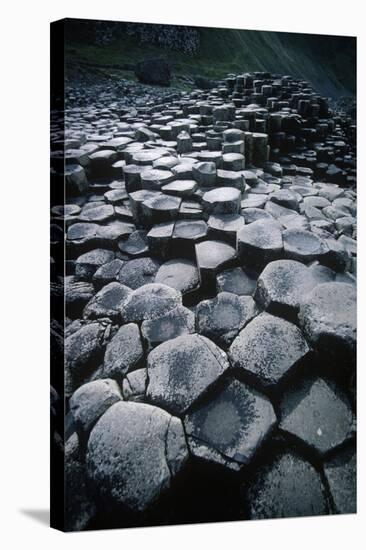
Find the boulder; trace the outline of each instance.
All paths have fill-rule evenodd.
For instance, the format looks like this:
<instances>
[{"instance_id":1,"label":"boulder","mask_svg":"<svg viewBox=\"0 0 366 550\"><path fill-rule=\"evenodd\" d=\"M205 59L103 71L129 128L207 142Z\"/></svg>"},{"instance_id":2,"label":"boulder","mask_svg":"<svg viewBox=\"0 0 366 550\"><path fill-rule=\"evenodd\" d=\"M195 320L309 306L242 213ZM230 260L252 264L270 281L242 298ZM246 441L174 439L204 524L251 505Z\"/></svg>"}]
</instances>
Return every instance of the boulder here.
<instances>
[{"instance_id":1,"label":"boulder","mask_svg":"<svg viewBox=\"0 0 366 550\"><path fill-rule=\"evenodd\" d=\"M131 511L141 512L152 506L163 492L167 490L176 474L182 469L188 457L182 422L177 418L172 416L165 411L147 404L122 401L111 406L93 428L89 438L87 456L87 469L90 482L106 501Z\"/></svg>"}]
</instances>

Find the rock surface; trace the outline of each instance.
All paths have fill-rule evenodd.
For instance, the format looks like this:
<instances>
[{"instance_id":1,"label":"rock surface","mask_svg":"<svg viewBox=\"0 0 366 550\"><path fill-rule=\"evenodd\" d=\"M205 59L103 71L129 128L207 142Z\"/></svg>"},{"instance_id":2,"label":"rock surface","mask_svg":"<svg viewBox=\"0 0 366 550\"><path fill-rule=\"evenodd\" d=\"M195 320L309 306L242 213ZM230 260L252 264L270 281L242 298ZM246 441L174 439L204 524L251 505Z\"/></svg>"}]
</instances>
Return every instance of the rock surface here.
<instances>
[{"instance_id":1,"label":"rock surface","mask_svg":"<svg viewBox=\"0 0 366 550\"><path fill-rule=\"evenodd\" d=\"M110 407L97 423L90 434L87 456L87 469L90 480L106 499L134 511L143 511L154 503L163 491L168 489L173 478L183 466L188 456L182 423L179 419L158 408L147 404L128 402L120 402Z\"/></svg>"}]
</instances>

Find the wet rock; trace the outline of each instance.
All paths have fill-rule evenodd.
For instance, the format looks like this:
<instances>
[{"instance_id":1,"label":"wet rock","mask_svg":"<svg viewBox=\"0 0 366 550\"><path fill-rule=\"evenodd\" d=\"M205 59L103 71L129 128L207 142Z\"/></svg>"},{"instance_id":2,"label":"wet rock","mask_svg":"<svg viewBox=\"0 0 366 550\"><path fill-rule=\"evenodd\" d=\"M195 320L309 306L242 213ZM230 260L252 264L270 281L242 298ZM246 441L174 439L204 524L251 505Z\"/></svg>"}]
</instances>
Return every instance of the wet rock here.
<instances>
[{"instance_id":1,"label":"wet rock","mask_svg":"<svg viewBox=\"0 0 366 550\"><path fill-rule=\"evenodd\" d=\"M239 470L242 466L250 463L263 442L276 424L276 416L269 400L245 384L234 379L225 384L217 395L213 395L209 401L194 408L194 410L185 417L184 423L190 449L193 455L209 461L216 462L234 470Z\"/></svg>"},{"instance_id":2,"label":"wet rock","mask_svg":"<svg viewBox=\"0 0 366 550\"><path fill-rule=\"evenodd\" d=\"M111 501L133 511L143 511L153 504L165 490L169 489L172 479L183 467L188 457L182 422L161 409L142 403L120 402L113 405L99 420L91 432L88 444L87 469L90 481L107 501Z\"/></svg>"},{"instance_id":3,"label":"wet rock","mask_svg":"<svg viewBox=\"0 0 366 550\"><path fill-rule=\"evenodd\" d=\"M325 492L320 476L312 465L293 453L289 451L278 453L273 459L257 472L249 485L246 499L251 519L263 519L320 515L328 513L328 508L326 503Z\"/></svg>"},{"instance_id":4,"label":"wet rock","mask_svg":"<svg viewBox=\"0 0 366 550\"><path fill-rule=\"evenodd\" d=\"M186 197L191 195L197 190L198 184L193 180L176 180L163 186L162 191L167 194L175 195L179 197Z\"/></svg>"},{"instance_id":5,"label":"wet rock","mask_svg":"<svg viewBox=\"0 0 366 550\"><path fill-rule=\"evenodd\" d=\"M108 318L114 321L118 321L120 314L120 310L132 292L130 288L117 282L111 282L100 290L88 303L85 307L83 313L83 317L86 319Z\"/></svg>"},{"instance_id":6,"label":"wet rock","mask_svg":"<svg viewBox=\"0 0 366 550\"><path fill-rule=\"evenodd\" d=\"M133 291L129 298L122 308L121 312L122 318L124 322L139 322L139 321L155 319L167 313L179 305L181 305L182 297L180 292L172 288L162 284L147 284Z\"/></svg>"},{"instance_id":7,"label":"wet rock","mask_svg":"<svg viewBox=\"0 0 366 550\"><path fill-rule=\"evenodd\" d=\"M147 397L153 403L161 406L175 414L183 414L203 392L217 380L225 371L229 365L226 354L208 339L199 335L194 334L181 336L168 341L160 345L151 352L148 357L148 368L149 382L147 390Z\"/></svg>"},{"instance_id":8,"label":"wet rock","mask_svg":"<svg viewBox=\"0 0 366 550\"><path fill-rule=\"evenodd\" d=\"M138 368L144 357L144 353L139 329L137 325L133 323L129 323L122 326L107 345L104 357L103 375L121 380L124 375L134 369Z\"/></svg>"},{"instance_id":9,"label":"wet rock","mask_svg":"<svg viewBox=\"0 0 366 550\"><path fill-rule=\"evenodd\" d=\"M172 248L177 251L176 253L193 259L195 254L195 244L201 241L206 237L208 230L207 224L202 220L178 220L175 224L173 233Z\"/></svg>"},{"instance_id":10,"label":"wet rock","mask_svg":"<svg viewBox=\"0 0 366 550\"><path fill-rule=\"evenodd\" d=\"M103 379L87 383L79 387L70 398L70 408L74 423L81 436L88 436L91 429L96 422L106 411L113 404L122 399L121 391L118 385L114 380L108 379Z\"/></svg>"},{"instance_id":11,"label":"wet rock","mask_svg":"<svg viewBox=\"0 0 366 550\"><path fill-rule=\"evenodd\" d=\"M336 512L342 514L347 514L356 513L357 506L356 461L356 454L351 445L340 450L331 458L324 463L324 472L330 489Z\"/></svg>"},{"instance_id":12,"label":"wet rock","mask_svg":"<svg viewBox=\"0 0 366 550\"><path fill-rule=\"evenodd\" d=\"M262 313L251 321L237 336L230 347L229 354L233 366L244 370L248 375L253 377L263 388L273 387L284 379L291 369L295 368L298 363L309 353L309 347L300 330L294 325L287 321L266 313Z\"/></svg>"},{"instance_id":13,"label":"wet rock","mask_svg":"<svg viewBox=\"0 0 366 550\"><path fill-rule=\"evenodd\" d=\"M302 382L286 391L281 401L280 410L281 417L280 424L281 429L299 439L322 456L342 444L353 434L353 414L347 399L337 388L322 378L313 378Z\"/></svg>"},{"instance_id":14,"label":"wet rock","mask_svg":"<svg viewBox=\"0 0 366 550\"><path fill-rule=\"evenodd\" d=\"M221 347L227 348L241 329L259 313L259 311L252 297L248 296L240 296L226 292L221 292L213 300L206 300L199 303L196 309L197 329L199 333L211 339Z\"/></svg>"}]
</instances>

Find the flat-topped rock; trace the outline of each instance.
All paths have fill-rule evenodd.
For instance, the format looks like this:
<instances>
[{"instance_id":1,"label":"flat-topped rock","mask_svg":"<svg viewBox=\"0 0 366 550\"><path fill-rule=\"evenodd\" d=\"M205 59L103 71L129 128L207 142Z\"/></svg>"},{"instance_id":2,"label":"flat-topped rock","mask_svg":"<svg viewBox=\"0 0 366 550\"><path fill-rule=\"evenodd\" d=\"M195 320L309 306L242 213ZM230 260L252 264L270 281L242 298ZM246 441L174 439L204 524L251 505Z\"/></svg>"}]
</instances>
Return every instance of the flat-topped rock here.
<instances>
[{"instance_id":1,"label":"flat-topped rock","mask_svg":"<svg viewBox=\"0 0 366 550\"><path fill-rule=\"evenodd\" d=\"M148 355L148 366L149 382L147 390L147 396L152 403L157 404L176 414L183 414L201 394L219 378L229 366L226 354L212 342L203 336L193 334L178 337L161 344Z\"/></svg>"},{"instance_id":2,"label":"flat-topped rock","mask_svg":"<svg viewBox=\"0 0 366 550\"><path fill-rule=\"evenodd\" d=\"M182 298L181 293L174 289L165 285L156 283L147 284L133 291L121 309L121 314L123 322L137 322L145 320L149 320L157 318L174 309L177 305L181 305Z\"/></svg>"},{"instance_id":3,"label":"flat-topped rock","mask_svg":"<svg viewBox=\"0 0 366 550\"><path fill-rule=\"evenodd\" d=\"M194 313L184 306L178 305L173 309L155 319L143 321L141 328L141 332L149 351L154 347L164 342L185 334L191 334L195 332L195 317Z\"/></svg>"},{"instance_id":4,"label":"flat-topped rock","mask_svg":"<svg viewBox=\"0 0 366 550\"><path fill-rule=\"evenodd\" d=\"M231 246L225 242L214 240L203 241L195 245L196 258L197 264L200 274L201 283L203 286L210 287L215 286L216 276L218 272L226 267L230 267L233 263L236 257L236 250Z\"/></svg>"},{"instance_id":5,"label":"flat-topped rock","mask_svg":"<svg viewBox=\"0 0 366 550\"><path fill-rule=\"evenodd\" d=\"M273 387L284 379L288 374L309 352L309 347L300 330L293 324L287 321L266 313L262 313L251 321L237 336L230 347L229 354L233 366L245 370L248 375L253 377L263 388Z\"/></svg>"},{"instance_id":6,"label":"flat-topped rock","mask_svg":"<svg viewBox=\"0 0 366 550\"><path fill-rule=\"evenodd\" d=\"M197 331L201 334L211 339L221 347L227 348L241 329L259 313L259 311L252 297L248 296L239 296L226 292L221 292L213 299L200 302L196 309L197 327Z\"/></svg>"},{"instance_id":7,"label":"flat-topped rock","mask_svg":"<svg viewBox=\"0 0 366 550\"><path fill-rule=\"evenodd\" d=\"M193 290L199 286L199 273L196 264L188 259L181 258L171 260L161 265L155 276L155 282L167 285L179 291L183 294Z\"/></svg>"},{"instance_id":8,"label":"flat-topped rock","mask_svg":"<svg viewBox=\"0 0 366 550\"><path fill-rule=\"evenodd\" d=\"M122 401L113 405L99 420L91 432L88 444L87 459L87 469L90 482L106 499L133 511L143 511L153 504L164 491L168 489L175 474L182 468L188 457L188 453L181 421L159 408L146 404Z\"/></svg>"},{"instance_id":9,"label":"flat-topped rock","mask_svg":"<svg viewBox=\"0 0 366 550\"><path fill-rule=\"evenodd\" d=\"M281 401L280 408L281 417L279 426L284 431L299 439L319 454L323 455L341 445L353 435L353 414L349 403L346 397L339 389L322 378L312 378L301 382L287 390Z\"/></svg>"},{"instance_id":10,"label":"flat-topped rock","mask_svg":"<svg viewBox=\"0 0 366 550\"><path fill-rule=\"evenodd\" d=\"M160 265L157 261L149 257L144 257L131 260L124 262L117 276L118 281L123 284L134 290L144 285L154 282L155 277Z\"/></svg>"},{"instance_id":11,"label":"flat-topped rock","mask_svg":"<svg viewBox=\"0 0 366 550\"><path fill-rule=\"evenodd\" d=\"M356 305L357 295L355 287L345 283L331 282L319 285L312 292L306 296L300 305L299 318L300 325L306 336L312 344L335 355L340 352L344 352L354 360L356 341Z\"/></svg>"},{"instance_id":12,"label":"flat-topped rock","mask_svg":"<svg viewBox=\"0 0 366 550\"><path fill-rule=\"evenodd\" d=\"M238 189L231 187L219 187L207 192L203 195L202 202L203 210L206 215L215 214L236 214L240 211L241 203L241 194Z\"/></svg>"},{"instance_id":13,"label":"flat-topped rock","mask_svg":"<svg viewBox=\"0 0 366 550\"><path fill-rule=\"evenodd\" d=\"M120 309L132 292L130 288L116 281L114 281L104 286L86 305L83 312L83 317L86 319L110 318L111 320L116 321L119 319Z\"/></svg>"},{"instance_id":14,"label":"flat-topped rock","mask_svg":"<svg viewBox=\"0 0 366 550\"><path fill-rule=\"evenodd\" d=\"M253 274L249 274L239 267L233 269L224 271L218 274L216 278L216 286L218 292L228 292L242 296L253 296L256 286L256 280Z\"/></svg>"},{"instance_id":15,"label":"flat-topped rock","mask_svg":"<svg viewBox=\"0 0 366 550\"><path fill-rule=\"evenodd\" d=\"M237 249L239 258L245 266L263 267L271 261L279 259L283 251L283 244L281 226L275 221L264 219L253 222L244 226L237 234Z\"/></svg>"},{"instance_id":16,"label":"flat-topped rock","mask_svg":"<svg viewBox=\"0 0 366 550\"><path fill-rule=\"evenodd\" d=\"M329 512L326 501L325 492L320 476L312 465L295 454L289 451L279 453L257 472L249 484L246 499L251 519L264 519L321 515Z\"/></svg>"},{"instance_id":17,"label":"flat-topped rock","mask_svg":"<svg viewBox=\"0 0 366 550\"><path fill-rule=\"evenodd\" d=\"M284 253L286 258L300 261L306 263L319 259L328 252L328 246L316 235L309 231L298 229L288 229L283 232L283 239Z\"/></svg>"},{"instance_id":18,"label":"flat-topped rock","mask_svg":"<svg viewBox=\"0 0 366 550\"><path fill-rule=\"evenodd\" d=\"M209 400L195 408L185 418L184 423L190 449L193 455L212 462L216 462L234 470L239 470L242 466L250 463L263 442L276 424L276 416L270 402L267 398L245 384L234 379L225 383L224 388Z\"/></svg>"},{"instance_id":19,"label":"flat-topped rock","mask_svg":"<svg viewBox=\"0 0 366 550\"><path fill-rule=\"evenodd\" d=\"M103 375L121 380L125 374L134 369L138 368L144 356L140 332L138 326L133 323L122 325L107 345L104 357L103 371Z\"/></svg>"}]
</instances>

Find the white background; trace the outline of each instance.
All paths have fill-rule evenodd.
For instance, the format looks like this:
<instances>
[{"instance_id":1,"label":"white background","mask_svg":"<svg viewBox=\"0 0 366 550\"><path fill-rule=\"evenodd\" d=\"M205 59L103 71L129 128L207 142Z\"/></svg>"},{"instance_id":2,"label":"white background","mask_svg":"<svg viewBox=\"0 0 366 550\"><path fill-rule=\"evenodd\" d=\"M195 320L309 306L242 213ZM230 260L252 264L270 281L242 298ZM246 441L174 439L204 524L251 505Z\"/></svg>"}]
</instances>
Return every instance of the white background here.
<instances>
[{"instance_id":1,"label":"white background","mask_svg":"<svg viewBox=\"0 0 366 550\"><path fill-rule=\"evenodd\" d=\"M357 516L338 516L310 519L300 519L93 532L66 535L47 528L49 469L48 417L49 397L48 219L49 211L48 141L49 123L49 21L70 17L184 24L358 36L359 119L359 239L362 244L359 251L359 281L363 284L365 277L364 265L365 169L364 153L365 139L365 31L361 0L310 0L208 1L104 0L15 1L2 2L0 25L1 54L0 77L1 108L0 121L0 188L1 284L0 289L1 365L0 498L0 539L3 548L37 547L41 549L113 547L161 549L228 548L313 549L328 548L357 549L365 544L361 534L365 518L365 406L362 402L365 389L364 314L361 310L365 303L364 283L359 294L359 452L358 457L359 499Z\"/></svg>"}]
</instances>

